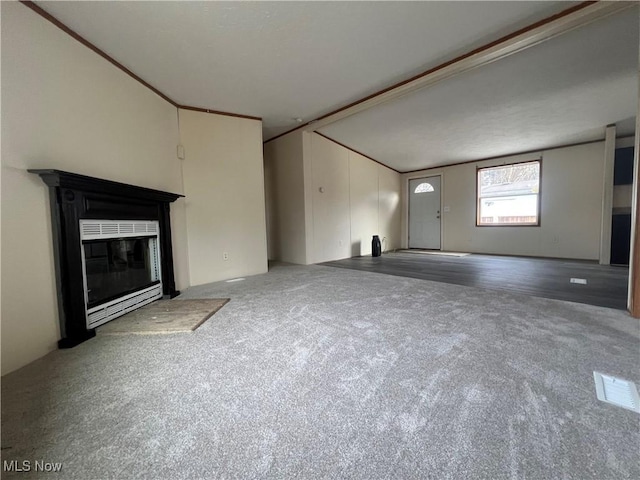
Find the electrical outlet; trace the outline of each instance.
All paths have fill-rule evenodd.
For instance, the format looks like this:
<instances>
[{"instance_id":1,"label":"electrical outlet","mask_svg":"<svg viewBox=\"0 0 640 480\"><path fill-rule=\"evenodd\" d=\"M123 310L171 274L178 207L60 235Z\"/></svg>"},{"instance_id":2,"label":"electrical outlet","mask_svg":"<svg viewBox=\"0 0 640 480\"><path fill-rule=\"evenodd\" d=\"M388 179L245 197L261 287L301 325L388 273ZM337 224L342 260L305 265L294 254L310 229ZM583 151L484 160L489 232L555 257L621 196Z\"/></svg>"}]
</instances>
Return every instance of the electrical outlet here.
<instances>
[{"instance_id":1,"label":"electrical outlet","mask_svg":"<svg viewBox=\"0 0 640 480\"><path fill-rule=\"evenodd\" d=\"M225 261L229 260L229 256L228 252L223 252L223 260Z\"/></svg>"}]
</instances>

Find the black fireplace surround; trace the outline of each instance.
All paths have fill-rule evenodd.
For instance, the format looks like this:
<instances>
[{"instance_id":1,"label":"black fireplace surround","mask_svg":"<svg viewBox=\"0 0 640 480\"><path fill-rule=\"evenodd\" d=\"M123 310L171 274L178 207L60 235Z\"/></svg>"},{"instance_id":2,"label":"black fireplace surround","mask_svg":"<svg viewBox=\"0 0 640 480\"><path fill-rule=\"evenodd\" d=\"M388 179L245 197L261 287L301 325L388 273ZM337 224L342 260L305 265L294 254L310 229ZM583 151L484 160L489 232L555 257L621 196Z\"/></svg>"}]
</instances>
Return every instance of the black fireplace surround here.
<instances>
[{"instance_id":1,"label":"black fireplace surround","mask_svg":"<svg viewBox=\"0 0 640 480\"><path fill-rule=\"evenodd\" d=\"M81 245L80 219L118 220L145 220L158 221L161 262L161 276L164 298L173 298L181 293L175 288L170 219L170 204L184 195L175 194L51 169L30 169L29 172L39 175L49 189L54 254L61 339L58 343L59 348L71 348L95 335L95 329L87 329Z\"/></svg>"}]
</instances>

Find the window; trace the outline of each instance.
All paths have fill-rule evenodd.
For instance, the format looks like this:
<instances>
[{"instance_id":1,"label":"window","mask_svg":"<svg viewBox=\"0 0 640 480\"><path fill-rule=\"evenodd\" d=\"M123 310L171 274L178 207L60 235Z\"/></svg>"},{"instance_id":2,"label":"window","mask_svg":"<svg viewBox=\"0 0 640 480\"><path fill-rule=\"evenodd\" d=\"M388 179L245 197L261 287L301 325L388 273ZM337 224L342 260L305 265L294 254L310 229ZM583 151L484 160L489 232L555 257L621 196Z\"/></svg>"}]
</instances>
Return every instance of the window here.
<instances>
[{"instance_id":1,"label":"window","mask_svg":"<svg viewBox=\"0 0 640 480\"><path fill-rule=\"evenodd\" d=\"M420 193L433 192L434 188L430 183L424 182L425 183L421 183L415 188L414 193Z\"/></svg>"},{"instance_id":2,"label":"window","mask_svg":"<svg viewBox=\"0 0 640 480\"><path fill-rule=\"evenodd\" d=\"M540 216L539 208L540 202L540 160L494 167L482 168L477 169L478 194L477 203L477 226L483 226L532 226L539 226Z\"/></svg>"}]
</instances>

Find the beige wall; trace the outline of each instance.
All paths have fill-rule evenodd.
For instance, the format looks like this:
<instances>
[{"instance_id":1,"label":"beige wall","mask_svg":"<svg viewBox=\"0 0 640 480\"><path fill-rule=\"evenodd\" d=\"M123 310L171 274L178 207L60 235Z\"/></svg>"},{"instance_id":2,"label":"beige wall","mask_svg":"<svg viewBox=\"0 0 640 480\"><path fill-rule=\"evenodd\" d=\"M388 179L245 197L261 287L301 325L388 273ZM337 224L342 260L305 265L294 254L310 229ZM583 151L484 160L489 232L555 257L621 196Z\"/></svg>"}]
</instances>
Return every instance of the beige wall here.
<instances>
[{"instance_id":1,"label":"beige wall","mask_svg":"<svg viewBox=\"0 0 640 480\"><path fill-rule=\"evenodd\" d=\"M537 153L439 168L403 175L403 243L406 247L407 231L407 192L409 179L442 173L443 205L442 225L443 231L443 250L470 252L585 259L597 260L599 255L600 230L602 209L604 162L604 141L584 145L548 150ZM541 207L541 227L475 227L476 203L476 167L498 165L542 158Z\"/></svg>"},{"instance_id":2,"label":"beige wall","mask_svg":"<svg viewBox=\"0 0 640 480\"><path fill-rule=\"evenodd\" d=\"M21 4L2 1L2 192L2 373L12 371L56 348L59 337L50 221L47 188L38 176L25 172L27 168L53 168L182 194L179 163L175 153L178 136L176 109L134 80ZM188 287L184 201L172 204L172 222L177 288Z\"/></svg>"},{"instance_id":3,"label":"beige wall","mask_svg":"<svg viewBox=\"0 0 640 480\"><path fill-rule=\"evenodd\" d=\"M371 254L371 240L373 235L379 235L386 251L400 246L401 217L400 202L401 179L400 174L315 133L305 132L294 132L265 144L265 157L269 228L270 258L295 263L308 264Z\"/></svg>"},{"instance_id":4,"label":"beige wall","mask_svg":"<svg viewBox=\"0 0 640 480\"><path fill-rule=\"evenodd\" d=\"M388 250L400 247L400 174L390 169L380 165L317 134L312 134L310 149L313 201L313 243L312 262L317 263L371 253L371 235L379 235L381 239L386 238L384 248Z\"/></svg>"},{"instance_id":5,"label":"beige wall","mask_svg":"<svg viewBox=\"0 0 640 480\"><path fill-rule=\"evenodd\" d=\"M379 165L363 156L353 152L348 152L349 158L349 181L350 241L351 249L350 256L357 256L371 254L371 245L372 235L379 235L379 186L378 169Z\"/></svg>"},{"instance_id":6,"label":"beige wall","mask_svg":"<svg viewBox=\"0 0 640 480\"><path fill-rule=\"evenodd\" d=\"M197 285L237 277L267 272L267 256L264 179L262 144L262 121L184 110L180 110L180 138L185 150L183 165L191 285ZM228 253L228 260L223 259L224 252Z\"/></svg>"},{"instance_id":7,"label":"beige wall","mask_svg":"<svg viewBox=\"0 0 640 480\"><path fill-rule=\"evenodd\" d=\"M401 247L401 194L402 186L401 175L394 171L379 165L378 164L379 184L379 191L378 230L382 243L383 251L393 250Z\"/></svg>"},{"instance_id":8,"label":"beige wall","mask_svg":"<svg viewBox=\"0 0 640 480\"><path fill-rule=\"evenodd\" d=\"M311 254L312 262L317 263L342 258L352 257L350 213L350 198L349 151L341 146L322 137L314 134L311 139L311 161L313 202L312 206L313 226L313 250Z\"/></svg>"},{"instance_id":9,"label":"beige wall","mask_svg":"<svg viewBox=\"0 0 640 480\"><path fill-rule=\"evenodd\" d=\"M306 264L305 217L305 198L302 132L294 132L264 145L265 183L267 211L268 241L269 259L300 264Z\"/></svg>"},{"instance_id":10,"label":"beige wall","mask_svg":"<svg viewBox=\"0 0 640 480\"><path fill-rule=\"evenodd\" d=\"M613 189L613 208L622 209L630 209L632 204L632 194L633 184L626 184L624 185L615 185Z\"/></svg>"}]
</instances>

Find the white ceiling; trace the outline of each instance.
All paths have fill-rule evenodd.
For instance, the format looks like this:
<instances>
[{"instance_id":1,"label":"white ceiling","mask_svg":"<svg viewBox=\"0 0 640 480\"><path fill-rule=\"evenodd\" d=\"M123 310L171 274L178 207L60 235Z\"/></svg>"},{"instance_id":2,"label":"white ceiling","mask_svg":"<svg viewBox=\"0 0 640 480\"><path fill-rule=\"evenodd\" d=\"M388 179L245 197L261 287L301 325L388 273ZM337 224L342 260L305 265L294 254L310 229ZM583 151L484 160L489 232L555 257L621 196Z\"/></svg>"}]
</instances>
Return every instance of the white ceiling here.
<instances>
[{"instance_id":1,"label":"white ceiling","mask_svg":"<svg viewBox=\"0 0 640 480\"><path fill-rule=\"evenodd\" d=\"M618 135L633 135L635 124L630 120L636 115L638 86L638 11L632 10L598 21L496 62L357 114L322 128L320 132L401 171L511 154L549 147L603 139L606 125L618 122Z\"/></svg>"},{"instance_id":2,"label":"white ceiling","mask_svg":"<svg viewBox=\"0 0 640 480\"><path fill-rule=\"evenodd\" d=\"M421 72L428 68L566 8L576 2L301 2L37 2L41 7L179 104L263 117L265 140L294 127L296 117L310 120Z\"/></svg>"},{"instance_id":3,"label":"white ceiling","mask_svg":"<svg viewBox=\"0 0 640 480\"><path fill-rule=\"evenodd\" d=\"M179 104L262 117L265 140L296 126L295 117L309 121L571 6L578 2L302 2L36 2L45 10ZM629 43L635 39L635 65L637 69L638 24L637 10L633 26L629 20L602 32L582 49L583 39L556 40L491 65L322 128L321 132L400 170L409 170L435 164L523 151L527 145L543 146L601 136L605 124L635 116L635 110L629 108ZM562 48L553 47L551 42L563 42Z\"/></svg>"}]
</instances>

